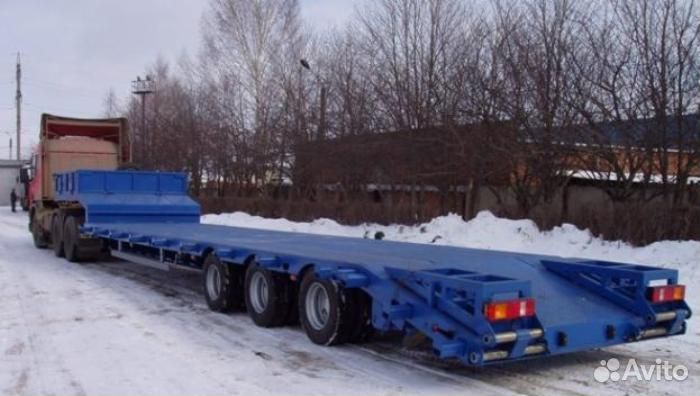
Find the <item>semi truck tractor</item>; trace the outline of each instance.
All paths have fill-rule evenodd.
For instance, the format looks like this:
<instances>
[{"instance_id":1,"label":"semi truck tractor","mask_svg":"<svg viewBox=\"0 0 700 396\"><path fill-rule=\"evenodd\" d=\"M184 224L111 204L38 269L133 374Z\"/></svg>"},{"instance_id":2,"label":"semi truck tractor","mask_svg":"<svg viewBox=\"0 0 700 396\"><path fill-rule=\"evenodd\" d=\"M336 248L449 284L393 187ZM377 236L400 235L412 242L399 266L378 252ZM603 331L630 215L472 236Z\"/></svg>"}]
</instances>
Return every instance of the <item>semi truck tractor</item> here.
<instances>
[{"instance_id":1,"label":"semi truck tractor","mask_svg":"<svg viewBox=\"0 0 700 396\"><path fill-rule=\"evenodd\" d=\"M185 173L115 170L128 159L124 120L81 120L44 116L32 207L30 225L37 248L52 247L55 254L71 261L92 260L101 249L130 262L166 270L183 270L199 273L204 297L211 310L223 312L244 308L255 324L264 327L285 326L298 320L311 342L323 345L364 342L375 332L399 332L424 335L438 357L476 366L547 356L683 334L691 312L685 300L685 286L680 284L677 270L626 263L354 238L200 224L200 206L187 195L188 179Z\"/></svg>"},{"instance_id":2,"label":"semi truck tractor","mask_svg":"<svg viewBox=\"0 0 700 396\"><path fill-rule=\"evenodd\" d=\"M78 229L85 219L84 209L80 205L55 199L53 174L81 169L98 169L114 170L130 161L127 120L123 118L105 119L79 119L43 114L41 118L40 133L40 140L32 155L29 174L31 178L28 189L27 200L29 204L29 227L32 234L35 246L42 248L50 246L58 256L65 256L71 259L85 259L96 258L100 251L100 241L87 238L80 238Z\"/></svg>"}]
</instances>

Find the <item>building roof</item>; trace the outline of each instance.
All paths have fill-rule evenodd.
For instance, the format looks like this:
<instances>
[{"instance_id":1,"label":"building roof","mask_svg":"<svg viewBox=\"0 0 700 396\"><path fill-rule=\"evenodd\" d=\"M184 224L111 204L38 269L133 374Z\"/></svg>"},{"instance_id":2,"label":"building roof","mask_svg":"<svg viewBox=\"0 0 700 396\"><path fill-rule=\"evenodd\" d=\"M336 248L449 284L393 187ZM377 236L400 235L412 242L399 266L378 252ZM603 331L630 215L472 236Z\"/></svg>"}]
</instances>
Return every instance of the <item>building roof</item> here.
<instances>
[{"instance_id":1,"label":"building roof","mask_svg":"<svg viewBox=\"0 0 700 396\"><path fill-rule=\"evenodd\" d=\"M653 143L657 143L663 140L662 131L666 133L665 138L668 149L677 149L680 140L686 144L697 143L700 139L699 119L697 112L680 116L668 116L664 121L657 118L648 118L622 121L618 122L602 122L589 126L585 126L583 130L593 131L591 135L582 135L580 143L588 144L603 144L615 146L624 146L633 145L644 138L651 138ZM661 128L662 122L666 122L666 128Z\"/></svg>"},{"instance_id":2,"label":"building roof","mask_svg":"<svg viewBox=\"0 0 700 396\"><path fill-rule=\"evenodd\" d=\"M0 167L5 168L18 168L28 163L28 161L26 160L16 160L0 159Z\"/></svg>"}]
</instances>

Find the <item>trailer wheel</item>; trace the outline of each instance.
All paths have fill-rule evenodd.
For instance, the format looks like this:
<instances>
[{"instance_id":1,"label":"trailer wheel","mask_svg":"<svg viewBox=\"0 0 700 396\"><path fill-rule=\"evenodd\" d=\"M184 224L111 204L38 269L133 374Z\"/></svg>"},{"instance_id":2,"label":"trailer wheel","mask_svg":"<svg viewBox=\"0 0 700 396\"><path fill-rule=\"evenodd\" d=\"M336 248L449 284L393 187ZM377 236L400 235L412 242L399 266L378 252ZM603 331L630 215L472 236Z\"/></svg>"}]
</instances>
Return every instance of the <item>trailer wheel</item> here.
<instances>
[{"instance_id":1,"label":"trailer wheel","mask_svg":"<svg viewBox=\"0 0 700 396\"><path fill-rule=\"evenodd\" d=\"M292 302L289 286L289 281L283 277L274 273L268 269L262 268L253 264L248 267L246 273L244 291L245 289L245 303L248 314L256 325L263 327L272 327L284 325L287 320Z\"/></svg>"},{"instance_id":2,"label":"trailer wheel","mask_svg":"<svg viewBox=\"0 0 700 396\"><path fill-rule=\"evenodd\" d=\"M341 289L333 282L317 278L315 272L309 271L304 277L301 284L298 303L299 309L299 317L302 327L310 340L316 344L329 346L343 343L347 340L347 336L351 330L351 313L348 309L345 290Z\"/></svg>"},{"instance_id":3,"label":"trailer wheel","mask_svg":"<svg viewBox=\"0 0 700 396\"><path fill-rule=\"evenodd\" d=\"M44 249L48 247L48 243L45 235L39 223L36 219L33 219L30 225L33 241L35 247L40 249Z\"/></svg>"},{"instance_id":4,"label":"trailer wheel","mask_svg":"<svg viewBox=\"0 0 700 396\"><path fill-rule=\"evenodd\" d=\"M204 261L202 276L203 286L206 301L210 309L217 312L228 312L236 308L241 306L242 300L241 283L240 274L229 265L222 263L215 254L209 254Z\"/></svg>"},{"instance_id":5,"label":"trailer wheel","mask_svg":"<svg viewBox=\"0 0 700 396\"><path fill-rule=\"evenodd\" d=\"M52 248L56 257L64 257L63 229L61 219L59 215L55 215L52 217L51 234L51 242Z\"/></svg>"}]
</instances>

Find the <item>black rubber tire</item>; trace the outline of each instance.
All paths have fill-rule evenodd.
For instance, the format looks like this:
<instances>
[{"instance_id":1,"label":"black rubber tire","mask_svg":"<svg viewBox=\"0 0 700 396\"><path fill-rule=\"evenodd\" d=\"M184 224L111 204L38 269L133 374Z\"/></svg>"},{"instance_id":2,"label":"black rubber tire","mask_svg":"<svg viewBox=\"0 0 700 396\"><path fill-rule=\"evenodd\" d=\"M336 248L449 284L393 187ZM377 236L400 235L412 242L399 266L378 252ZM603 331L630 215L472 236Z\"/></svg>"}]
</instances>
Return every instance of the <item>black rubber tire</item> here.
<instances>
[{"instance_id":1,"label":"black rubber tire","mask_svg":"<svg viewBox=\"0 0 700 396\"><path fill-rule=\"evenodd\" d=\"M288 295L291 302L285 320L285 325L295 326L299 324L298 295L299 289L299 282L295 282L290 279L288 282L289 289L288 290Z\"/></svg>"},{"instance_id":2,"label":"black rubber tire","mask_svg":"<svg viewBox=\"0 0 700 396\"><path fill-rule=\"evenodd\" d=\"M63 223L63 231L62 235L64 255L67 260L71 262L79 262L94 261L98 259L102 250L102 243L100 239L81 238L79 227L83 222L83 218L79 216L67 215Z\"/></svg>"},{"instance_id":3,"label":"black rubber tire","mask_svg":"<svg viewBox=\"0 0 700 396\"><path fill-rule=\"evenodd\" d=\"M349 315L349 328L348 332L345 336L345 342L354 343L363 343L369 341L374 332L371 315L372 311L372 300L362 289L350 289L345 291Z\"/></svg>"},{"instance_id":4,"label":"black rubber tire","mask_svg":"<svg viewBox=\"0 0 700 396\"><path fill-rule=\"evenodd\" d=\"M64 255L63 229L62 219L57 213L52 217L51 234L51 246L56 257L63 257Z\"/></svg>"},{"instance_id":5,"label":"black rubber tire","mask_svg":"<svg viewBox=\"0 0 700 396\"><path fill-rule=\"evenodd\" d=\"M45 234L36 219L33 219L30 225L34 246L39 249L44 249L48 247L48 243Z\"/></svg>"},{"instance_id":6,"label":"black rubber tire","mask_svg":"<svg viewBox=\"0 0 700 396\"><path fill-rule=\"evenodd\" d=\"M290 308L294 304L290 292L289 280L280 274L276 274L269 270L253 264L247 267L244 286L245 293L244 294L246 309L248 314L256 325L263 327L274 327L286 324ZM264 308L259 313L255 309L255 305L253 301L252 281L255 274L260 274L263 278L267 285L267 302Z\"/></svg>"},{"instance_id":7,"label":"black rubber tire","mask_svg":"<svg viewBox=\"0 0 700 396\"><path fill-rule=\"evenodd\" d=\"M345 291L341 289L332 281L319 279L313 271L310 271L305 274L300 287L298 302L299 318L302 327L311 341L316 344L328 346L333 345L338 345L346 342L348 335L351 331L352 327L351 323L352 319L350 310L348 308ZM311 325L306 308L305 300L310 288L315 284L319 284L325 291L329 300L329 316L324 326L320 329L316 329Z\"/></svg>"},{"instance_id":8,"label":"black rubber tire","mask_svg":"<svg viewBox=\"0 0 700 396\"><path fill-rule=\"evenodd\" d=\"M78 242L79 237L78 222L74 216L67 216L64 222L62 237L63 237L64 254L66 259L71 262L79 262L80 258Z\"/></svg>"},{"instance_id":9,"label":"black rubber tire","mask_svg":"<svg viewBox=\"0 0 700 396\"><path fill-rule=\"evenodd\" d=\"M202 287L208 307L213 311L218 312L229 312L242 306L243 302L243 292L242 277L239 270L232 265L224 263L213 253L206 256L203 264L202 279ZM210 294L207 284L207 279L209 272L215 269L218 271L220 288L218 296Z\"/></svg>"}]
</instances>

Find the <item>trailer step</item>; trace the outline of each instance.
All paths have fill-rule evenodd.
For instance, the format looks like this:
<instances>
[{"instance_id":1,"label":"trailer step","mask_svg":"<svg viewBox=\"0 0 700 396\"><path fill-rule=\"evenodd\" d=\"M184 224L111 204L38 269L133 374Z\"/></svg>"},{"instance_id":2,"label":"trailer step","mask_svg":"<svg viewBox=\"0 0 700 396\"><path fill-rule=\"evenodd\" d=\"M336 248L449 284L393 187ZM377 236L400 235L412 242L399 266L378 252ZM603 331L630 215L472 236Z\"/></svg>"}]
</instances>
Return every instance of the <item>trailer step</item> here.
<instances>
[{"instance_id":1,"label":"trailer step","mask_svg":"<svg viewBox=\"0 0 700 396\"><path fill-rule=\"evenodd\" d=\"M495 336L495 343L500 344L507 343L516 341L518 338L518 333L514 331L508 331L510 332L497 333ZM544 335L544 331L541 329L529 329L529 336L534 339L540 338Z\"/></svg>"},{"instance_id":2,"label":"trailer step","mask_svg":"<svg viewBox=\"0 0 700 396\"><path fill-rule=\"evenodd\" d=\"M505 350L496 350L494 351L489 351L484 354L483 360L486 362L497 360L501 360L506 359L510 357L509 351ZM528 356L540 354L545 353L547 349L545 344L534 344L526 347L523 354L524 356Z\"/></svg>"},{"instance_id":3,"label":"trailer step","mask_svg":"<svg viewBox=\"0 0 700 396\"><path fill-rule=\"evenodd\" d=\"M651 328L643 330L642 330L639 336L639 340L650 338L661 336L668 334L668 329L664 327L653 327L655 328Z\"/></svg>"}]
</instances>

